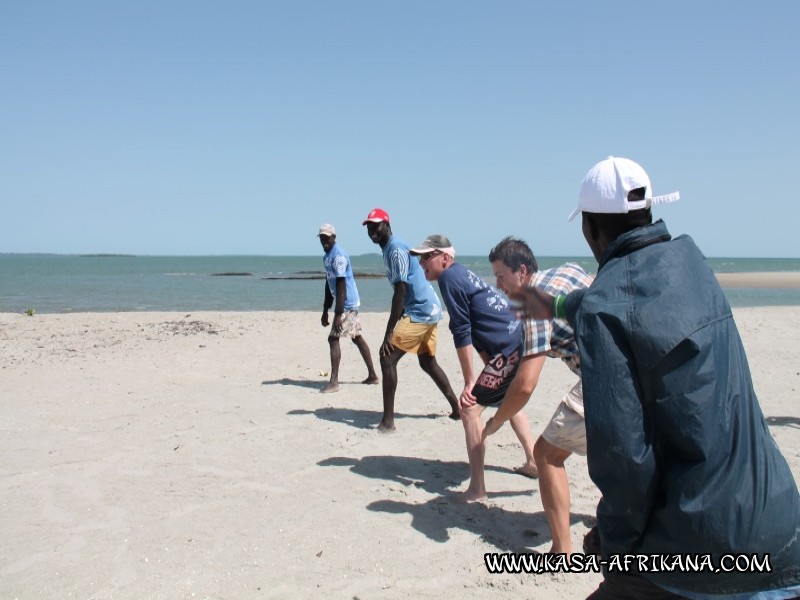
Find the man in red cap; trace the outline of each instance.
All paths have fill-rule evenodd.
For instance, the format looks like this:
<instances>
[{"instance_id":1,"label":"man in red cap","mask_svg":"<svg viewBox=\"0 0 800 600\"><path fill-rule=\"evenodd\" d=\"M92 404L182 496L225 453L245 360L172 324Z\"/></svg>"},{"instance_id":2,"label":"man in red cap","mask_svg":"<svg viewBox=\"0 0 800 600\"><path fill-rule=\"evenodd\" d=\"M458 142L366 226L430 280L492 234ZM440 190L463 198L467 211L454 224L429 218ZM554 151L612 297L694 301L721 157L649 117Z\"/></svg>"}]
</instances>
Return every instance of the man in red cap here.
<instances>
[{"instance_id":1,"label":"man in red cap","mask_svg":"<svg viewBox=\"0 0 800 600\"><path fill-rule=\"evenodd\" d=\"M460 418L457 399L446 375L435 359L437 325L442 316L441 303L432 286L426 279L417 259L409 256L409 245L392 234L388 213L382 209L374 208L364 221L370 239L382 248L388 279L394 290L390 313L383 342L380 348L380 360L382 372L383 400L384 413L377 430L384 432L394 431L394 402L397 385L397 362L408 352L417 354L420 366L432 378L451 406L450 418L456 420Z\"/></svg>"}]
</instances>

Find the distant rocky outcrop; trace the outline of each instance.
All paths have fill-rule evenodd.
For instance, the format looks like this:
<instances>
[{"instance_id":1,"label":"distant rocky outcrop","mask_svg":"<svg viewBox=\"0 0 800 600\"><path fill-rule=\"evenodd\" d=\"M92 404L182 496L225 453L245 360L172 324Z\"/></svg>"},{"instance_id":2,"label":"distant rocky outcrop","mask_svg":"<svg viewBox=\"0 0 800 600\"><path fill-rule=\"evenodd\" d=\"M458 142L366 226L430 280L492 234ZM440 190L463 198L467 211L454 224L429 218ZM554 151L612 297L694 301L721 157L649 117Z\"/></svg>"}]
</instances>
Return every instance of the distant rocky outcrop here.
<instances>
[{"instance_id":1,"label":"distant rocky outcrop","mask_svg":"<svg viewBox=\"0 0 800 600\"><path fill-rule=\"evenodd\" d=\"M262 277L262 280L316 280L325 279L325 273L320 271L301 271L296 273L284 275ZM373 273L355 272L353 275L355 279L379 279L385 277L385 275Z\"/></svg>"},{"instance_id":2,"label":"distant rocky outcrop","mask_svg":"<svg viewBox=\"0 0 800 600\"><path fill-rule=\"evenodd\" d=\"M128 254L99 253L94 254L79 254L78 256L81 258L117 258L124 257L128 258L132 257L136 257L136 255Z\"/></svg>"}]
</instances>

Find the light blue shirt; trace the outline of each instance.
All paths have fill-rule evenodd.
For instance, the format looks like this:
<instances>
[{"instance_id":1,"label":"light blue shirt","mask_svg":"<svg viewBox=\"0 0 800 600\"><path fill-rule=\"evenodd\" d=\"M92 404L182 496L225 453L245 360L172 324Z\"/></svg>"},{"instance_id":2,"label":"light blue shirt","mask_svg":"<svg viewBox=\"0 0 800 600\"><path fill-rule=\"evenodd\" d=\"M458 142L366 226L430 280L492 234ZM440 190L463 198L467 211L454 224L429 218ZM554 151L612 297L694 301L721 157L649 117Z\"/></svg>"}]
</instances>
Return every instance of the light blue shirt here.
<instances>
[{"instance_id":1,"label":"light blue shirt","mask_svg":"<svg viewBox=\"0 0 800 600\"><path fill-rule=\"evenodd\" d=\"M404 312L413 322L424 323L437 323L442 317L441 303L431 284L425 278L423 270L420 266L417 258L409 255L409 246L393 234L383 249L383 256L388 280L392 286L403 281L407 286L404 301Z\"/></svg>"},{"instance_id":2,"label":"light blue shirt","mask_svg":"<svg viewBox=\"0 0 800 600\"><path fill-rule=\"evenodd\" d=\"M360 300L353 274L349 255L335 242L330 251L325 254L323 258L327 282L334 299L334 307L335 309L336 289L336 279L340 277L345 278L346 290L346 295L344 309L346 311L356 310L360 305Z\"/></svg>"}]
</instances>

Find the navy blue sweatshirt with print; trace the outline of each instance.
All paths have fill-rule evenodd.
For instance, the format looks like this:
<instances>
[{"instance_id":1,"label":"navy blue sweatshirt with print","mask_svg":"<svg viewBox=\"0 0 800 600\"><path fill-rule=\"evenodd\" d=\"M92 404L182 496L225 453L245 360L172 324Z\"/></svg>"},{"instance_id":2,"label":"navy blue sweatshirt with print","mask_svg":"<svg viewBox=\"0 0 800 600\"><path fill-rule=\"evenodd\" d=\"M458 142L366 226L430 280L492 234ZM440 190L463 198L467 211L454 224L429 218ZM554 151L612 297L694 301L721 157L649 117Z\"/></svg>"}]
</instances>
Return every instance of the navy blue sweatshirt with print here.
<instances>
[{"instance_id":1,"label":"navy blue sweatshirt with print","mask_svg":"<svg viewBox=\"0 0 800 600\"><path fill-rule=\"evenodd\" d=\"M507 357L521 345L521 326L505 297L480 277L459 263L454 263L441 273L438 282L443 299L449 314L449 326L457 349L472 344L478 352L484 352L491 356L501 353Z\"/></svg>"}]
</instances>

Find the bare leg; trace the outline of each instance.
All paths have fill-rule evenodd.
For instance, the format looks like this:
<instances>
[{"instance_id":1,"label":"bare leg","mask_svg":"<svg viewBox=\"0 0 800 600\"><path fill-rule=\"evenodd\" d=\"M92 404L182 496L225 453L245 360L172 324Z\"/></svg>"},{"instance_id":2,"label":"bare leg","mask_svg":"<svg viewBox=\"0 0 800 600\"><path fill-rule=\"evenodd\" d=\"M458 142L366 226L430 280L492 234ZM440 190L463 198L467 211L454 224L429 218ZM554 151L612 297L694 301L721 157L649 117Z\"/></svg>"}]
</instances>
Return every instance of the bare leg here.
<instances>
[{"instance_id":1,"label":"bare leg","mask_svg":"<svg viewBox=\"0 0 800 600\"><path fill-rule=\"evenodd\" d=\"M381 356L380 361L382 372L383 412L383 416L381 421L377 428L381 432L389 432L395 430L394 417L394 406L395 394L397 386L397 363L405 352L396 348L391 354L385 356Z\"/></svg>"},{"instance_id":2,"label":"bare leg","mask_svg":"<svg viewBox=\"0 0 800 600\"><path fill-rule=\"evenodd\" d=\"M360 353L368 369L368 377L361 383L368 384L378 384L379 379L374 369L371 353L368 345L362 336L358 336L352 339L354 343L358 348Z\"/></svg>"},{"instance_id":3,"label":"bare leg","mask_svg":"<svg viewBox=\"0 0 800 600\"><path fill-rule=\"evenodd\" d=\"M509 419L511 426L522 446L525 454L525 464L514 471L529 477L537 477L537 466L534 457L534 442L529 423L526 415L523 411L519 411Z\"/></svg>"},{"instance_id":4,"label":"bare leg","mask_svg":"<svg viewBox=\"0 0 800 600\"><path fill-rule=\"evenodd\" d=\"M539 474L540 481L539 485L543 507L551 530L552 542L550 553L559 553L572 554L572 546L570 532L570 497L568 480L564 463L571 453L561 449L548 442L540 436L535 444L534 453Z\"/></svg>"},{"instance_id":5,"label":"bare leg","mask_svg":"<svg viewBox=\"0 0 800 600\"><path fill-rule=\"evenodd\" d=\"M458 405L458 400L453 391L446 375L439 365L434 356L425 353L418 355L419 363L424 372L428 374L443 394L450 405L451 411L450 418L457 421L460 417Z\"/></svg>"},{"instance_id":6,"label":"bare leg","mask_svg":"<svg viewBox=\"0 0 800 600\"><path fill-rule=\"evenodd\" d=\"M468 457L470 468L470 484L462 496L465 501L472 502L483 500L487 498L484 473L485 445L482 439L484 424L481 417L484 407L478 404L463 409L461 413L461 419L464 427Z\"/></svg>"},{"instance_id":7,"label":"bare leg","mask_svg":"<svg viewBox=\"0 0 800 600\"><path fill-rule=\"evenodd\" d=\"M320 391L322 393L331 393L339 391L338 376L341 354L339 339L335 337L329 337L328 339L330 347L331 369L330 380Z\"/></svg>"}]
</instances>

